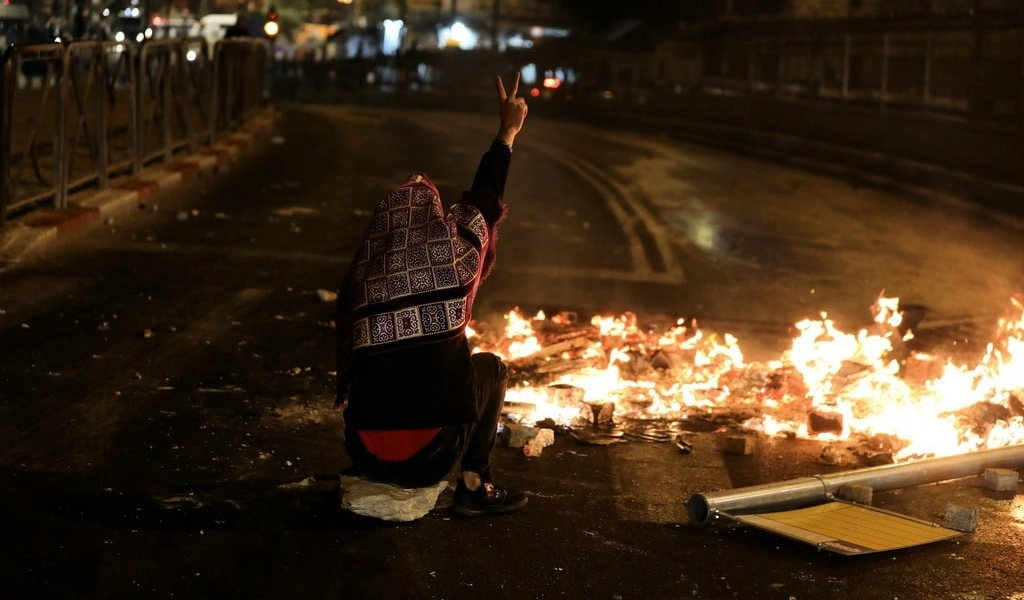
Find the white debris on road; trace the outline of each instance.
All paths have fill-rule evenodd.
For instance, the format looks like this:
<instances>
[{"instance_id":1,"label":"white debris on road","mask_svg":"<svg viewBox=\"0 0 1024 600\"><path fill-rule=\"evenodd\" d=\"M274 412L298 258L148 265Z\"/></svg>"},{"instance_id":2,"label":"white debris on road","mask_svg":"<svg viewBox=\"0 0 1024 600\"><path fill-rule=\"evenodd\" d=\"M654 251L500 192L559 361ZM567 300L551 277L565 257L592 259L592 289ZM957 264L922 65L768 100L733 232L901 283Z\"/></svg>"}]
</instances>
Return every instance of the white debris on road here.
<instances>
[{"instance_id":1,"label":"white debris on road","mask_svg":"<svg viewBox=\"0 0 1024 600\"><path fill-rule=\"evenodd\" d=\"M297 482L282 484L277 487L280 489L291 489L309 487L313 486L317 482L313 476L309 476Z\"/></svg>"},{"instance_id":2,"label":"white debris on road","mask_svg":"<svg viewBox=\"0 0 1024 600\"><path fill-rule=\"evenodd\" d=\"M290 217L300 215L317 215L321 212L317 209L308 207L285 207L273 211L274 215Z\"/></svg>"},{"instance_id":3,"label":"white debris on road","mask_svg":"<svg viewBox=\"0 0 1024 600\"><path fill-rule=\"evenodd\" d=\"M319 299L323 302L333 302L337 300L337 293L329 290L323 289L318 289L316 293Z\"/></svg>"},{"instance_id":4,"label":"white debris on road","mask_svg":"<svg viewBox=\"0 0 1024 600\"><path fill-rule=\"evenodd\" d=\"M523 453L527 456L540 456L544 448L554 443L554 433L553 429L547 428L543 428L538 431L537 435L528 441L523 447Z\"/></svg>"}]
</instances>

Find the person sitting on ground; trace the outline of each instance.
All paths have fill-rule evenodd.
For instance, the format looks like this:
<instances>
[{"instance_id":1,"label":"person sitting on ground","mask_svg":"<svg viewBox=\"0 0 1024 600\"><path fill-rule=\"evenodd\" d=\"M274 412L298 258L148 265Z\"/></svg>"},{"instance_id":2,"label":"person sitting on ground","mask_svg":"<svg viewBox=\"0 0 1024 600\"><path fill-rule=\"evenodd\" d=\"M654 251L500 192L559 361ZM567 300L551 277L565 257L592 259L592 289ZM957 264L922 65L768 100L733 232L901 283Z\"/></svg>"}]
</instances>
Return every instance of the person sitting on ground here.
<instances>
[{"instance_id":1,"label":"person sitting on ground","mask_svg":"<svg viewBox=\"0 0 1024 600\"><path fill-rule=\"evenodd\" d=\"M427 487L439 483L458 465L460 472L451 509L457 514L472 516L512 512L527 503L526 495L493 484L490 461L506 390L506 365L493 353L471 353L465 332L480 283L487 277L494 263L498 227L507 213L503 198L513 145L528 112L526 102L517 96L520 77L518 72L507 94L500 77L496 78L500 123L496 138L481 158L470 190L445 212L435 185L423 173L416 173L379 203L339 293L336 318L338 341L338 384L336 406L344 406L345 445L356 475L374 481L406 487Z\"/></svg>"}]
</instances>

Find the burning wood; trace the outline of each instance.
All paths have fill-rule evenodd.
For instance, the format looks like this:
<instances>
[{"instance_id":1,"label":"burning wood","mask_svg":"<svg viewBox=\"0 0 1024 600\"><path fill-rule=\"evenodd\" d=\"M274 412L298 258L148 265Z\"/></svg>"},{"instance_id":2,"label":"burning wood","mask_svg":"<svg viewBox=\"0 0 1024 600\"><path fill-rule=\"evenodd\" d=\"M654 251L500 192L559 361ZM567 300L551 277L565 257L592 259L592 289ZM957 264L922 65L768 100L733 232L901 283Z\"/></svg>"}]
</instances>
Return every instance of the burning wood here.
<instances>
[{"instance_id":1,"label":"burning wood","mask_svg":"<svg viewBox=\"0 0 1024 600\"><path fill-rule=\"evenodd\" d=\"M734 336L704 332L693 323L677 322L674 326L658 329L641 327L633 313L614 318L596 317L586 324L571 313L525 318L515 310L507 314L505 331L470 328L470 340L478 350L494 351L509 363L510 383L506 405L509 420L529 423L548 421L571 429L598 423L662 420L673 421L711 414L741 415L743 429L827 440L860 440L867 455L905 458L944 455L1022 443L1024 433L1024 303L1013 298L1013 315L1000 321L997 336L974 367L909 350L903 343L914 335L903 323L897 299L882 297L873 308L875 325L852 335L839 330L825 314L795 324L800 334L777 361L747 364ZM890 447L871 450L871 439L888 439Z\"/></svg>"}]
</instances>

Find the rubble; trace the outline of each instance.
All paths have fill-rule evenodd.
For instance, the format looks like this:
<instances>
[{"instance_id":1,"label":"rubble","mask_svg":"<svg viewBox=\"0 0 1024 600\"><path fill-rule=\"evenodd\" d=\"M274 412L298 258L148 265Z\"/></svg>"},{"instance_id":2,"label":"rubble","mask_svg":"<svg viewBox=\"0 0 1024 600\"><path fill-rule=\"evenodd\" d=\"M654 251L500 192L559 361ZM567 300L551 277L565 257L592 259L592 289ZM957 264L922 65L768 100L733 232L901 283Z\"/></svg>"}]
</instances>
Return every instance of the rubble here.
<instances>
[{"instance_id":1,"label":"rubble","mask_svg":"<svg viewBox=\"0 0 1024 600\"><path fill-rule=\"evenodd\" d=\"M521 425L516 423L506 423L504 428L501 433L501 441L504 446L512 448L522 448L528 442L536 436L540 430L540 428Z\"/></svg>"},{"instance_id":2,"label":"rubble","mask_svg":"<svg viewBox=\"0 0 1024 600\"><path fill-rule=\"evenodd\" d=\"M524 455L533 457L541 455L544 448L554 443L554 433L553 429L543 428L538 431L536 435L527 442L523 447L523 451Z\"/></svg>"},{"instance_id":3,"label":"rubble","mask_svg":"<svg viewBox=\"0 0 1024 600\"><path fill-rule=\"evenodd\" d=\"M431 487L419 488L408 488L368 481L360 478L340 475L340 495L342 508L357 514L387 521L408 522L419 519L433 509L442 491L449 485L445 479Z\"/></svg>"},{"instance_id":4,"label":"rubble","mask_svg":"<svg viewBox=\"0 0 1024 600\"><path fill-rule=\"evenodd\" d=\"M1024 303L1014 305L1022 316L1005 322L987 357L975 369L910 349L905 343L913 338L907 323L920 321L921 307L909 307L911 319L904 324L897 298L880 297L873 309L875 323L854 334L842 332L826 314L795 324L800 334L780 360L746 363L735 336L701 331L693 319L669 324L659 316L646 323L630 312L617 317L592 316L588 321L573 313L524 317L515 308L507 314L504 330L485 322L471 324L468 334L475 350L493 352L504 358L510 374L505 414L509 421L536 426L545 419L588 443L602 443L604 436L577 432L591 427L631 429L638 422L690 423L714 418L725 429L772 436L853 442L846 451L828 447L820 459L827 465L858 463L869 466L997 447L1016 442L1024 432L1024 391L1012 376L1007 385L998 374L1015 369L1011 356L1024 336ZM909 411L918 411L922 427L906 427ZM631 438L645 441L672 441L640 435ZM973 379L984 383L968 386L969 392L957 392ZM947 385L933 385L941 377Z\"/></svg>"},{"instance_id":5,"label":"rubble","mask_svg":"<svg viewBox=\"0 0 1024 600\"><path fill-rule=\"evenodd\" d=\"M862 484L853 483L840 485L835 494L837 498L865 505L871 505L873 501L873 487Z\"/></svg>"},{"instance_id":6,"label":"rubble","mask_svg":"<svg viewBox=\"0 0 1024 600\"><path fill-rule=\"evenodd\" d=\"M615 404L612 402L601 402L599 403L590 403L589 405L592 411L592 422L595 426L610 425L614 424L614 418Z\"/></svg>"},{"instance_id":7,"label":"rubble","mask_svg":"<svg viewBox=\"0 0 1024 600\"><path fill-rule=\"evenodd\" d=\"M901 442L893 436L885 434L877 434L870 437L859 439L857 444L852 451L858 462L865 466L877 466L894 463L894 453L903 447Z\"/></svg>"},{"instance_id":8,"label":"rubble","mask_svg":"<svg viewBox=\"0 0 1024 600\"><path fill-rule=\"evenodd\" d=\"M1015 471L1011 469L997 468L987 468L983 474L983 482L984 488L992 491L1005 492L1016 492L1020 475Z\"/></svg>"},{"instance_id":9,"label":"rubble","mask_svg":"<svg viewBox=\"0 0 1024 600\"><path fill-rule=\"evenodd\" d=\"M325 302L333 302L337 300L337 293L329 290L323 289L318 289L316 293L320 301Z\"/></svg>"},{"instance_id":10,"label":"rubble","mask_svg":"<svg viewBox=\"0 0 1024 600\"><path fill-rule=\"evenodd\" d=\"M822 450L819 456L819 458L823 464L836 465L843 463L844 455L843 451L834 444L827 444Z\"/></svg>"},{"instance_id":11,"label":"rubble","mask_svg":"<svg viewBox=\"0 0 1024 600\"><path fill-rule=\"evenodd\" d=\"M293 489L306 488L311 487L316 484L316 477L310 476L299 481L281 484L277 487L280 489Z\"/></svg>"},{"instance_id":12,"label":"rubble","mask_svg":"<svg viewBox=\"0 0 1024 600\"><path fill-rule=\"evenodd\" d=\"M744 436L727 436L723 442L722 451L728 454L743 455L749 455L753 454L754 444L752 438Z\"/></svg>"},{"instance_id":13,"label":"rubble","mask_svg":"<svg viewBox=\"0 0 1024 600\"><path fill-rule=\"evenodd\" d=\"M693 450L693 446L685 440L681 434L680 434L675 437L674 442L677 447L682 454L691 454Z\"/></svg>"},{"instance_id":14,"label":"rubble","mask_svg":"<svg viewBox=\"0 0 1024 600\"><path fill-rule=\"evenodd\" d=\"M978 522L979 509L976 507L967 507L954 504L948 502L943 523L943 527L964 532L972 532L976 529Z\"/></svg>"}]
</instances>

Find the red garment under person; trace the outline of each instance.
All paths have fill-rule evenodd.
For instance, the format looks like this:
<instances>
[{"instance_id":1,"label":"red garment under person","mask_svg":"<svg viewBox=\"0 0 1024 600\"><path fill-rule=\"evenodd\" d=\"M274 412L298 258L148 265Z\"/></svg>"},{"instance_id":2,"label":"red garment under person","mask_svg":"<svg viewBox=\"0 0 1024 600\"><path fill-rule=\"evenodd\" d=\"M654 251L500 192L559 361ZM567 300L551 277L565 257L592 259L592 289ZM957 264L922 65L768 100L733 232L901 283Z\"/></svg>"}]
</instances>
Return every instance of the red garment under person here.
<instances>
[{"instance_id":1,"label":"red garment under person","mask_svg":"<svg viewBox=\"0 0 1024 600\"><path fill-rule=\"evenodd\" d=\"M377 457L380 461L395 462L409 459L422 449L438 435L442 428L415 429L358 431L358 434L366 450Z\"/></svg>"}]
</instances>

